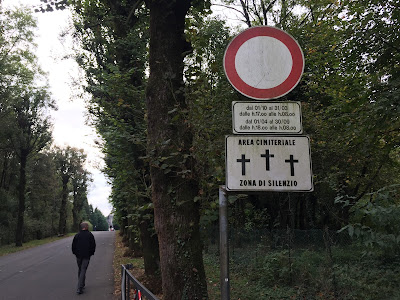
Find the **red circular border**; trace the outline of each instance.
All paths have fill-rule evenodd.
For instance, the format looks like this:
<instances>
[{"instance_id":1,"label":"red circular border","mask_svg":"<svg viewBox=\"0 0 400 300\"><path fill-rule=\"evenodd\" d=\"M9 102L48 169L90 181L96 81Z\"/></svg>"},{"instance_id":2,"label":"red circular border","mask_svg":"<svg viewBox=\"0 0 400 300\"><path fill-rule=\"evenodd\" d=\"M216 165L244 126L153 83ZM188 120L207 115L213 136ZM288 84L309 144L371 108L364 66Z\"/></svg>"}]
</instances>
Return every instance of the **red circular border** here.
<instances>
[{"instance_id":1,"label":"red circular border","mask_svg":"<svg viewBox=\"0 0 400 300\"><path fill-rule=\"evenodd\" d=\"M304 55L297 41L290 35L284 31L274 27L266 26L259 26L250 28L242 32L233 39L228 45L224 55L224 61L223 59L225 73L229 81L235 89L244 95L253 99L264 100L278 98L290 92L299 82L304 70ZM235 61L236 56L239 49L245 42L252 38L260 36L266 36L275 38L282 42L288 49L291 54L293 63L291 72L284 82L275 87L267 89L260 89L250 86L241 79L236 70Z\"/></svg>"}]
</instances>

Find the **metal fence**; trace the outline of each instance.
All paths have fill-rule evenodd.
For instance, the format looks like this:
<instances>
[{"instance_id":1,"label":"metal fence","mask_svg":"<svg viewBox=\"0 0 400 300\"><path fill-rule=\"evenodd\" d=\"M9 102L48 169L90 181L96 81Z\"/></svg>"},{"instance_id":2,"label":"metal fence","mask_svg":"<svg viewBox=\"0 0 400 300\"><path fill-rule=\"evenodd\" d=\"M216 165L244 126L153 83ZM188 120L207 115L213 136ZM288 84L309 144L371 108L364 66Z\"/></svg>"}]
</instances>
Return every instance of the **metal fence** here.
<instances>
[{"instance_id":1,"label":"metal fence","mask_svg":"<svg viewBox=\"0 0 400 300\"><path fill-rule=\"evenodd\" d=\"M159 300L158 298L139 282L128 270L132 268L132 264L126 265L121 265L121 299L124 300Z\"/></svg>"}]
</instances>

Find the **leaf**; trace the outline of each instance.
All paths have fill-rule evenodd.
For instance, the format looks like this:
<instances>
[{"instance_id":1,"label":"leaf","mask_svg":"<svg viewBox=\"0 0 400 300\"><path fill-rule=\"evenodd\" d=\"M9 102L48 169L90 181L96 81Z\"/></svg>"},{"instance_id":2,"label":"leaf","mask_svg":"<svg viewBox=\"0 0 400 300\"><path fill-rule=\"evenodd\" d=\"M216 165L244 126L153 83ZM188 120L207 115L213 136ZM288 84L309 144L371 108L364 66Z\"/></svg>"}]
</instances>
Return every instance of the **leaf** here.
<instances>
[{"instance_id":1,"label":"leaf","mask_svg":"<svg viewBox=\"0 0 400 300\"><path fill-rule=\"evenodd\" d=\"M350 237L353 237L354 233L354 227L352 225L348 225L348 232Z\"/></svg>"}]
</instances>

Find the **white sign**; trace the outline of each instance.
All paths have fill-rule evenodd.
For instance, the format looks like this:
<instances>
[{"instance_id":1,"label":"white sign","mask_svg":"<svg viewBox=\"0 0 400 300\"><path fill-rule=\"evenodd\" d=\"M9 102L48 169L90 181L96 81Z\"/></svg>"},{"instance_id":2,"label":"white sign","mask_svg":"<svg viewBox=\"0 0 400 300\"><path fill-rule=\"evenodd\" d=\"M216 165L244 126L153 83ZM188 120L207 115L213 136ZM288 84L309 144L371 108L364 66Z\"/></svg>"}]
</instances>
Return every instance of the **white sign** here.
<instances>
[{"instance_id":1,"label":"white sign","mask_svg":"<svg viewBox=\"0 0 400 300\"><path fill-rule=\"evenodd\" d=\"M258 26L249 28L238 35L229 43L225 52L223 61L225 73L229 81L237 91L250 98L258 100L266 100L280 97L290 92L299 82L304 70L304 55L299 45L295 39L285 31L274 27L266 26Z\"/></svg>"},{"instance_id":2,"label":"white sign","mask_svg":"<svg viewBox=\"0 0 400 300\"><path fill-rule=\"evenodd\" d=\"M236 135L234 136L226 136L226 189L233 191L300 191L309 192L313 191L313 186L311 162L310 145L308 136L257 136L253 135L245 136Z\"/></svg>"},{"instance_id":3,"label":"white sign","mask_svg":"<svg viewBox=\"0 0 400 300\"><path fill-rule=\"evenodd\" d=\"M241 102L237 101L232 103L233 120L233 133L235 134L239 133L250 134L272 134L276 133L283 134L302 134L301 109L300 102Z\"/></svg>"}]
</instances>

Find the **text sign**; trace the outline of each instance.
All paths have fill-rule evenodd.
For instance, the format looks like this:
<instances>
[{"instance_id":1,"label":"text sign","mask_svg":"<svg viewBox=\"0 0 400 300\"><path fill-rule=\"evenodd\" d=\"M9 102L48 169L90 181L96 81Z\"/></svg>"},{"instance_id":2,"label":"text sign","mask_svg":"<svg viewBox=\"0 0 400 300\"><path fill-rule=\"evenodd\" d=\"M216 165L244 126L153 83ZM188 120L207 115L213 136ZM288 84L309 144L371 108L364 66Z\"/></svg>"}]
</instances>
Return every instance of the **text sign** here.
<instances>
[{"instance_id":1,"label":"text sign","mask_svg":"<svg viewBox=\"0 0 400 300\"><path fill-rule=\"evenodd\" d=\"M308 192L313 191L312 170L311 165L310 144L308 136L242 136L237 135L233 136L226 136L226 189L233 191L301 191Z\"/></svg>"},{"instance_id":2,"label":"text sign","mask_svg":"<svg viewBox=\"0 0 400 300\"><path fill-rule=\"evenodd\" d=\"M256 134L273 134L277 133L282 134L302 134L301 109L300 102L233 102L232 105L233 119L233 133Z\"/></svg>"}]
</instances>

